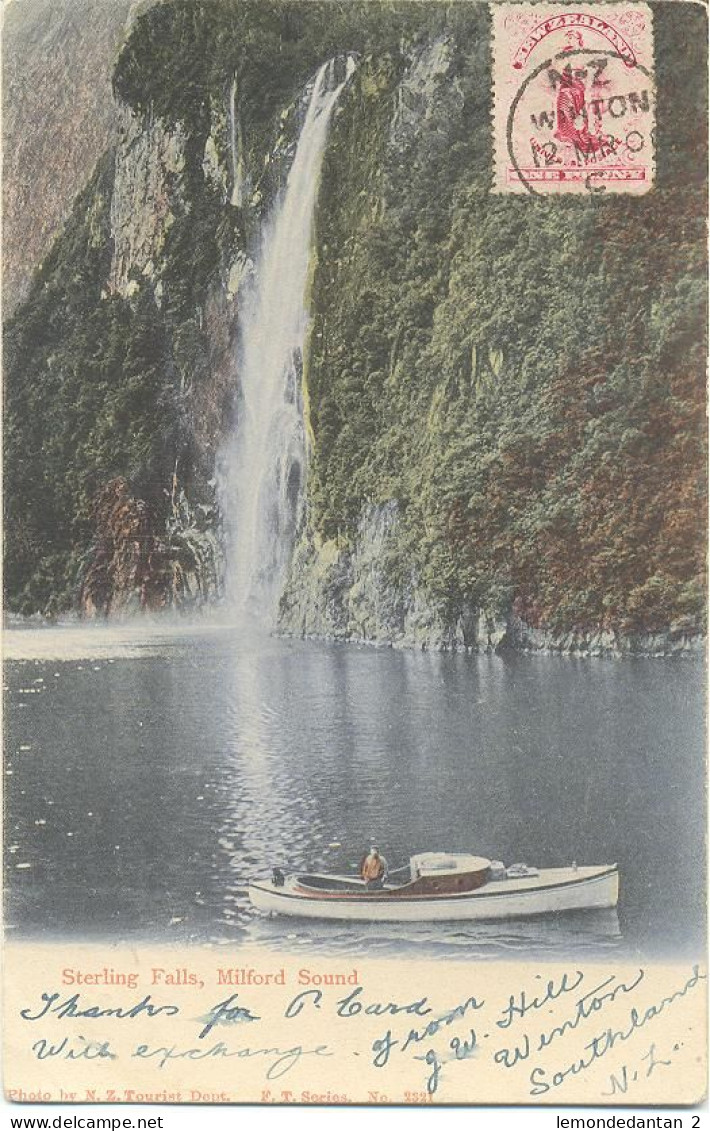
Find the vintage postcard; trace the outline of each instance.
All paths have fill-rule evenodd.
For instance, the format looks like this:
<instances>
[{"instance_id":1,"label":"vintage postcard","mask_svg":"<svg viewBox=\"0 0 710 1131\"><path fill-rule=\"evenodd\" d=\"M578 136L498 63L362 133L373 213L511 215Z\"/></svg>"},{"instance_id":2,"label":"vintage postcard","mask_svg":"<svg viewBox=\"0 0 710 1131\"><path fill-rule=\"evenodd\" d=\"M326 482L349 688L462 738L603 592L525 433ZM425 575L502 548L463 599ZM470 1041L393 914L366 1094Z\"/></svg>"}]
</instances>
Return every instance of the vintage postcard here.
<instances>
[{"instance_id":1,"label":"vintage postcard","mask_svg":"<svg viewBox=\"0 0 710 1131\"><path fill-rule=\"evenodd\" d=\"M4 1092L16 1103L501 1104L654 1108L700 1104L707 1080L705 857L707 14L701 3L378 0L10 0L3 26L4 732Z\"/></svg>"}]
</instances>

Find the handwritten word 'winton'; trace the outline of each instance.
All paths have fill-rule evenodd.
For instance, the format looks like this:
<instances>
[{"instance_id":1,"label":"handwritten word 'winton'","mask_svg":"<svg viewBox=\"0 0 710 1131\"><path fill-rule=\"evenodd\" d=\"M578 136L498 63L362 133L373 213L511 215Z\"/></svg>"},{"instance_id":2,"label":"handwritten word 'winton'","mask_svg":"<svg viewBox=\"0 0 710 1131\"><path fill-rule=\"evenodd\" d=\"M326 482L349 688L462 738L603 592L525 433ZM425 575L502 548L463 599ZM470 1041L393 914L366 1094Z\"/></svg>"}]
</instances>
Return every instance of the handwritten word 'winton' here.
<instances>
[{"instance_id":1,"label":"handwritten word 'winton'","mask_svg":"<svg viewBox=\"0 0 710 1131\"><path fill-rule=\"evenodd\" d=\"M536 1051L542 1051L557 1037L577 1028L581 1023L613 1002L618 995L632 992L644 977L644 972L640 971L634 981L628 984L617 980L617 976L613 974L578 998L572 1015L548 1031L542 1031L537 1038ZM514 1011L521 1015L533 1009L538 1009L565 993L579 987L585 976L581 975L572 982L567 982L568 974L557 985L551 980L544 995L526 1002L524 990L516 998L512 997L502 1019L496 1023L504 1028L510 1025ZM529 1057L533 1043L529 1034L525 1033L515 1046L499 1048L494 1055L495 1062L506 1068L512 1068L519 1062Z\"/></svg>"}]
</instances>

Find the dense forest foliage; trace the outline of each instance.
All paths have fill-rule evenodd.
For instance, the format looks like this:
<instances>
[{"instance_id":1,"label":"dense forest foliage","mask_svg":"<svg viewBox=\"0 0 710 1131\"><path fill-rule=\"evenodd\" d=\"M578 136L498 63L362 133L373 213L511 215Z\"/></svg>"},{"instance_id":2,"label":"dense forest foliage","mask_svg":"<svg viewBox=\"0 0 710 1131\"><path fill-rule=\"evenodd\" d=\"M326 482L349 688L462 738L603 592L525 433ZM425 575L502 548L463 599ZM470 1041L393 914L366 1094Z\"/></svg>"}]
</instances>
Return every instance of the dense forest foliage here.
<instances>
[{"instance_id":1,"label":"dense forest foliage","mask_svg":"<svg viewBox=\"0 0 710 1131\"><path fill-rule=\"evenodd\" d=\"M704 74L705 14L696 6L655 6L657 70L657 187L646 197L515 198L491 194L490 66L487 9L451 5L445 29L454 47L452 74L461 103L458 115L445 100L404 150L387 144L388 62L378 61L379 87L360 69L347 117L339 118L329 151L320 226L322 248L314 298L316 322L308 376L316 454L311 494L317 528L341 541L352 537L364 504L396 498L404 515L398 548L388 564L395 577L414 569L454 616L468 603L504 613L514 607L527 623L561 629L649 632L674 624L694 631L703 622L706 483L705 444L705 92L681 76Z\"/></svg>"},{"instance_id":2,"label":"dense forest foliage","mask_svg":"<svg viewBox=\"0 0 710 1131\"><path fill-rule=\"evenodd\" d=\"M155 275L148 279L136 270L130 298L107 290L112 253L111 207L116 155L109 152L78 200L66 228L36 276L28 299L4 327L5 373L5 600L11 610L52 614L76 606L87 569L103 544L94 516L104 487L124 479L154 517L154 536L170 530L187 513L192 538L214 524L214 463L216 450L230 422L231 398L223 403L223 421L206 453L194 440L195 403L213 378L214 358L204 315L211 295L220 288L226 263L258 237L259 225L276 188L265 159L281 134L283 109L298 98L317 65L343 45L364 51L381 38L394 42L423 21L410 4L371 8L358 2L347 6L250 0L167 0L144 11L118 56L113 78L116 97L148 127L156 119L185 135L185 162L171 197L171 218ZM253 195L242 208L234 207L204 173L205 144L225 108L233 81L236 85ZM224 129L216 138L225 167L231 163ZM175 476L187 503L176 507Z\"/></svg>"},{"instance_id":3,"label":"dense forest foliage","mask_svg":"<svg viewBox=\"0 0 710 1131\"><path fill-rule=\"evenodd\" d=\"M108 216L113 170L111 158L104 161L78 202L63 235L38 273L31 298L12 320L5 336L5 586L12 605L25 612L60 610L74 604L82 559L90 548L92 533L91 509L95 495L120 470L142 491L155 493L154 483L166 483L180 417L173 402L163 328L154 304L144 293L131 309L120 297L102 297L110 260Z\"/></svg>"},{"instance_id":4,"label":"dense forest foliage","mask_svg":"<svg viewBox=\"0 0 710 1131\"><path fill-rule=\"evenodd\" d=\"M312 442L308 516L312 530L344 547L353 542L364 506L396 499L401 520L387 564L394 585L413 574L452 617L466 604L519 613L529 624L642 632L677 626L700 631L704 610L705 421L705 90L686 75L705 76L705 14L698 5L654 5L657 69L656 188L646 197L515 198L491 194L490 24L487 6L467 3L278 3L271 0L164 0L137 19L114 69L115 94L148 124L157 118L187 137L180 191L154 278L137 277L131 297L107 293L114 154L103 160L23 305L6 329L6 599L23 613L71 608L97 544L96 500L113 480L125 481L163 530L175 525L176 476L186 523L213 524L212 462L195 442L190 397L213 380L214 357L203 313L234 254L251 248L277 184L278 168L267 160L283 128L283 112L323 60L340 51L357 52L359 66L333 122L318 210L312 288L313 322L305 371ZM211 136L224 168L230 165L226 133L214 127L234 88L237 94L250 191L238 207L204 173L205 146ZM418 118L416 102L402 111L402 79L414 61L438 42L450 53L445 84Z\"/></svg>"}]
</instances>

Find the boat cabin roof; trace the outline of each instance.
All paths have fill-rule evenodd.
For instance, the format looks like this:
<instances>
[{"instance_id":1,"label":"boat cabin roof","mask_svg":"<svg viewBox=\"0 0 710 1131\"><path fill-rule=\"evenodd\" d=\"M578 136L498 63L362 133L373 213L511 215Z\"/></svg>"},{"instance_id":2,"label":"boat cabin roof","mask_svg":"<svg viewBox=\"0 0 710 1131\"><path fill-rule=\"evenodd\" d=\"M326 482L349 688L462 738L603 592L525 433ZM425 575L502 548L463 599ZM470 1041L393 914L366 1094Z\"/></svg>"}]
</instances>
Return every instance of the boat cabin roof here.
<instances>
[{"instance_id":1,"label":"boat cabin roof","mask_svg":"<svg viewBox=\"0 0 710 1131\"><path fill-rule=\"evenodd\" d=\"M482 871L490 866L490 860L470 854L461 854L434 852L428 852L412 856L410 860L413 873L420 876L435 875L447 875Z\"/></svg>"}]
</instances>

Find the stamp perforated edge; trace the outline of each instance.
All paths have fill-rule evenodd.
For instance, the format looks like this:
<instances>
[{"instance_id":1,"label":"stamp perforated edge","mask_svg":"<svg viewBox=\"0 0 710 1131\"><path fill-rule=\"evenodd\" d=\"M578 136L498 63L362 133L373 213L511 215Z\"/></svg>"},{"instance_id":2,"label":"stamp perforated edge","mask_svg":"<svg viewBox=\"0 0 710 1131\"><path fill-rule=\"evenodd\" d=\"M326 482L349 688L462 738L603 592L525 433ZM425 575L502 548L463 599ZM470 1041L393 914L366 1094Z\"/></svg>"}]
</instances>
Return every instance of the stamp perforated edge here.
<instances>
[{"instance_id":1,"label":"stamp perforated edge","mask_svg":"<svg viewBox=\"0 0 710 1131\"><path fill-rule=\"evenodd\" d=\"M655 123L656 90L655 75L655 46L652 9L644 0L631 0L627 3L594 0L573 5L566 0L491 0L491 115L492 147L491 192L500 195L525 195L532 197L609 192L615 195L643 195L654 187L656 176L656 146ZM619 17L619 13L641 15L645 21L643 51L645 62L640 63L632 43L617 31L607 38L609 48L587 48L588 54L607 55L637 67L646 77L645 89L650 92L650 119L644 140L646 151L642 164L645 174L641 185L625 180L612 181L602 187L598 181L606 178L598 171L591 171L586 178L580 177L576 185L570 180L535 187L529 183L508 184L507 171L511 161L509 120L512 101L508 78L511 53L511 35L506 25L507 14L526 14L539 25L555 17L576 15L588 20ZM521 78L521 87L529 76L526 65L535 48L549 34L544 32L527 51L521 49L521 39L516 40L517 49L512 53L520 64L516 68ZM551 62L540 53L539 58L545 63Z\"/></svg>"}]
</instances>

